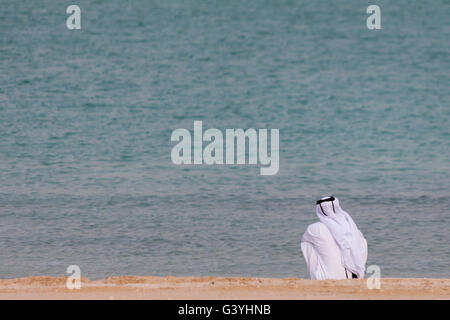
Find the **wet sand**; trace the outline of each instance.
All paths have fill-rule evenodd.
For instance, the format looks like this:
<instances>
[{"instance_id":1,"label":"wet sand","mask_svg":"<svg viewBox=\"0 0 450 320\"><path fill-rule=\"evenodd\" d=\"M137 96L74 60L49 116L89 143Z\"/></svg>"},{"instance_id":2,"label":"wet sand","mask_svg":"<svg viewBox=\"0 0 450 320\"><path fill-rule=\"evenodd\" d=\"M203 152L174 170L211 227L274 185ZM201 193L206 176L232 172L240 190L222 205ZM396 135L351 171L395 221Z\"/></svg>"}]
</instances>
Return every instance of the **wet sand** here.
<instances>
[{"instance_id":1,"label":"wet sand","mask_svg":"<svg viewBox=\"0 0 450 320\"><path fill-rule=\"evenodd\" d=\"M37 276L14 279L8 279L0 280L0 299L156 299L160 300L171 299L197 299L204 300L227 299L446 299L450 299L450 279L382 278L380 289L368 290L367 285L367 279L355 280L332 280L316 281L294 278L277 279L273 278L217 277L173 277L129 276L111 277L94 282L82 277L80 289L69 290L66 286L67 277L57 277Z\"/></svg>"}]
</instances>

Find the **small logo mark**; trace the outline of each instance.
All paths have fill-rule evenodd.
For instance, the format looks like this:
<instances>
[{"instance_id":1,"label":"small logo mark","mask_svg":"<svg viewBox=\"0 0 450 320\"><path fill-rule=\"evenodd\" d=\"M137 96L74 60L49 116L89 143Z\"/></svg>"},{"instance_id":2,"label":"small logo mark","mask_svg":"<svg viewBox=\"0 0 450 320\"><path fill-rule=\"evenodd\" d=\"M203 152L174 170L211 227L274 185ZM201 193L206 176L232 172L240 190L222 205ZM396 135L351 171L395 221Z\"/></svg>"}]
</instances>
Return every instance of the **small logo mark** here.
<instances>
[{"instance_id":1,"label":"small logo mark","mask_svg":"<svg viewBox=\"0 0 450 320\"><path fill-rule=\"evenodd\" d=\"M81 271L79 266L77 265L70 265L65 272L71 274L68 278L66 282L66 287L70 290L76 289L80 289L81 287Z\"/></svg>"},{"instance_id":2,"label":"small logo mark","mask_svg":"<svg viewBox=\"0 0 450 320\"><path fill-rule=\"evenodd\" d=\"M81 11L79 6L77 5L69 5L71 6L67 7L66 12L68 14L72 14L67 18L66 22L67 28L70 30L77 29L81 29Z\"/></svg>"},{"instance_id":3,"label":"small logo mark","mask_svg":"<svg viewBox=\"0 0 450 320\"><path fill-rule=\"evenodd\" d=\"M381 29L381 11L379 6L375 5L371 5L366 9L367 14L371 14L367 19L366 24L368 29L371 30L377 29L377 30Z\"/></svg>"},{"instance_id":4,"label":"small logo mark","mask_svg":"<svg viewBox=\"0 0 450 320\"><path fill-rule=\"evenodd\" d=\"M377 290L381 288L381 282L380 278L381 274L380 267L377 265L369 265L367 269L367 273L371 274L371 276L367 279L366 284L368 289L370 290L374 289L378 289Z\"/></svg>"}]
</instances>

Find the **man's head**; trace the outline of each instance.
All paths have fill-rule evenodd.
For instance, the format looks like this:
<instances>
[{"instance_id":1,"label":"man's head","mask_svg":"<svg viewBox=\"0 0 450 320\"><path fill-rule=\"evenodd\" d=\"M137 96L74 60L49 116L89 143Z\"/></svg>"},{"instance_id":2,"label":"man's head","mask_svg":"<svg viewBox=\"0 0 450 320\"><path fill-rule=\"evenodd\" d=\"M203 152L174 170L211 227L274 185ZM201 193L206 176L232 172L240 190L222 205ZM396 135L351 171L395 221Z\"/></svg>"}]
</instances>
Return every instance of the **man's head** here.
<instances>
[{"instance_id":1,"label":"man's head","mask_svg":"<svg viewBox=\"0 0 450 320\"><path fill-rule=\"evenodd\" d=\"M322 198L316 202L316 212L320 219L320 216L325 216L333 218L338 218L343 216L345 212L341 207L338 198L333 196L327 196Z\"/></svg>"},{"instance_id":2,"label":"man's head","mask_svg":"<svg viewBox=\"0 0 450 320\"><path fill-rule=\"evenodd\" d=\"M332 216L336 214L337 212L338 207L336 205L337 198L336 198L332 196L326 196L328 197L323 197L319 200L316 203L317 207L316 208L317 213L326 216Z\"/></svg>"}]
</instances>

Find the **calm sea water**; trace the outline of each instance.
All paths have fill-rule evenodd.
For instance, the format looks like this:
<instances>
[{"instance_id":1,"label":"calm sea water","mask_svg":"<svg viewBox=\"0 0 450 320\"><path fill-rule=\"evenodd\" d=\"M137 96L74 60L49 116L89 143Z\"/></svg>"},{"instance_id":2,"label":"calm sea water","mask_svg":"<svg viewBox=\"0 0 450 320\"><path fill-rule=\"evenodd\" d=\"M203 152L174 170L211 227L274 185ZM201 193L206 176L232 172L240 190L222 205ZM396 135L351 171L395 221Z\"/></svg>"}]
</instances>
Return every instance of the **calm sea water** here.
<instances>
[{"instance_id":1,"label":"calm sea water","mask_svg":"<svg viewBox=\"0 0 450 320\"><path fill-rule=\"evenodd\" d=\"M343 208L352 215L369 242L368 264L380 265L382 277L450 277L450 163L450 54L450 6L448 1L376 1L381 8L382 30L368 31L365 10L371 1L80 1L82 30L69 32L65 24L68 1L1 1L0 18L0 278L34 275L64 275L68 264L80 265L82 275L94 279L112 275L210 275L284 277L308 277L299 241L308 224L315 222L315 199L328 194L339 196ZM193 129L193 120L202 120L204 128L280 128L280 170L276 176L261 176L257 166L175 166L170 160L170 133L177 128Z\"/></svg>"}]
</instances>

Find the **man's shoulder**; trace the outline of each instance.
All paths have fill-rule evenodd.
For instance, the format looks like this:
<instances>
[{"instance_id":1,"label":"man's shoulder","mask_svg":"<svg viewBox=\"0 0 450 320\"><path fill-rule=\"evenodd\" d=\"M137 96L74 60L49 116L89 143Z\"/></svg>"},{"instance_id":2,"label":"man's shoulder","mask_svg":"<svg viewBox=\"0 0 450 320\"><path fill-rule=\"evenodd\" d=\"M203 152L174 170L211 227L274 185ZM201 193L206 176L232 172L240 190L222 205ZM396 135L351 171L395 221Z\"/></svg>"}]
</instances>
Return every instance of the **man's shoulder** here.
<instances>
[{"instance_id":1,"label":"man's shoulder","mask_svg":"<svg viewBox=\"0 0 450 320\"><path fill-rule=\"evenodd\" d=\"M308 226L307 230L315 231L316 230L321 230L325 228L327 228L322 222L318 221L318 222L313 223Z\"/></svg>"},{"instance_id":2,"label":"man's shoulder","mask_svg":"<svg viewBox=\"0 0 450 320\"><path fill-rule=\"evenodd\" d=\"M326 235L331 234L326 226L326 225L319 221L319 222L314 223L309 225L307 228L306 233L308 233L315 236Z\"/></svg>"}]
</instances>

